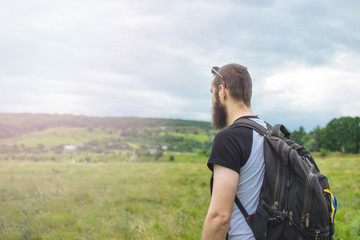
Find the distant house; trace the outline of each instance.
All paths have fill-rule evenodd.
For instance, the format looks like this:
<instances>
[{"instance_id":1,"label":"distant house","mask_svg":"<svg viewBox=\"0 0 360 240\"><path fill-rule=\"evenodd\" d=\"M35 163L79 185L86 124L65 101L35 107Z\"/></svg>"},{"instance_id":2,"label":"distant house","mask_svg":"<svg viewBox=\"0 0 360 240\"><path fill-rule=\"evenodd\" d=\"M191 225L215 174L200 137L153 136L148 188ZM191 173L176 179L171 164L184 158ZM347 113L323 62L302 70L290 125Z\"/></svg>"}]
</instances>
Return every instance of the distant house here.
<instances>
[{"instance_id":1,"label":"distant house","mask_svg":"<svg viewBox=\"0 0 360 240\"><path fill-rule=\"evenodd\" d=\"M165 151L169 148L168 147L167 145L162 145L164 146L159 146L151 148L148 149L150 155L156 155L159 151L162 152L160 151Z\"/></svg>"},{"instance_id":2,"label":"distant house","mask_svg":"<svg viewBox=\"0 0 360 240\"><path fill-rule=\"evenodd\" d=\"M155 155L157 153L158 149L156 148L150 148L149 151L150 155Z\"/></svg>"},{"instance_id":3,"label":"distant house","mask_svg":"<svg viewBox=\"0 0 360 240\"><path fill-rule=\"evenodd\" d=\"M64 147L64 151L76 151L77 150L77 146L75 145L65 145Z\"/></svg>"},{"instance_id":4,"label":"distant house","mask_svg":"<svg viewBox=\"0 0 360 240\"><path fill-rule=\"evenodd\" d=\"M83 144L80 144L76 145L65 145L63 151L63 160L65 163L66 159L66 152L70 151L74 151L81 150L86 146Z\"/></svg>"},{"instance_id":5,"label":"distant house","mask_svg":"<svg viewBox=\"0 0 360 240\"><path fill-rule=\"evenodd\" d=\"M84 149L85 145L83 144L80 144L76 145L65 145L64 147L64 151L75 151Z\"/></svg>"}]
</instances>

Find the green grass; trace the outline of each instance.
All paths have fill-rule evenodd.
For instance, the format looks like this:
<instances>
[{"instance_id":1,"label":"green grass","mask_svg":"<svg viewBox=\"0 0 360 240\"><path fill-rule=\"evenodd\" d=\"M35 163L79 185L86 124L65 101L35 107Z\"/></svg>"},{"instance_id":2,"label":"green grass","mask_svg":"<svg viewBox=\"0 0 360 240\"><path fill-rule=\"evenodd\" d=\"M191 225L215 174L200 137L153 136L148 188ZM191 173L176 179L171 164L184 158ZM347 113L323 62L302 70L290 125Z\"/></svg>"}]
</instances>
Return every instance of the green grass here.
<instances>
[{"instance_id":1,"label":"green grass","mask_svg":"<svg viewBox=\"0 0 360 240\"><path fill-rule=\"evenodd\" d=\"M214 137L212 136L208 136L204 134L200 134L186 133L180 133L172 132L168 134L177 137L182 137L186 140L188 139L195 140L201 142L212 141Z\"/></svg>"},{"instance_id":2,"label":"green grass","mask_svg":"<svg viewBox=\"0 0 360 240\"><path fill-rule=\"evenodd\" d=\"M200 239L203 223L210 199L209 192L210 171L206 168L206 158L198 154L175 155L175 161L170 163L166 154L160 162L135 162L129 163L125 157L118 162L113 155L108 162L94 160L104 156L94 155L90 164L80 163L73 164L59 161L44 161L38 162L14 160L0 161L0 239L145 239ZM324 158L314 156L322 172L328 176L332 189L338 200L338 211L336 219L336 237L343 239L360 240L360 155L351 155L332 154Z\"/></svg>"},{"instance_id":3,"label":"green grass","mask_svg":"<svg viewBox=\"0 0 360 240\"><path fill-rule=\"evenodd\" d=\"M333 153L326 157L315 156L320 169L328 178L331 188L337 199L338 203L338 210L335 221L337 234L341 239L352 239L360 240L360 155L350 154Z\"/></svg>"},{"instance_id":4,"label":"green grass","mask_svg":"<svg viewBox=\"0 0 360 240\"><path fill-rule=\"evenodd\" d=\"M198 239L206 210L204 206L208 205L209 195L207 186L209 174L202 164L168 163L130 163L122 162L83 164L64 164L49 162L10 162L0 162L0 228L0 239Z\"/></svg>"}]
</instances>

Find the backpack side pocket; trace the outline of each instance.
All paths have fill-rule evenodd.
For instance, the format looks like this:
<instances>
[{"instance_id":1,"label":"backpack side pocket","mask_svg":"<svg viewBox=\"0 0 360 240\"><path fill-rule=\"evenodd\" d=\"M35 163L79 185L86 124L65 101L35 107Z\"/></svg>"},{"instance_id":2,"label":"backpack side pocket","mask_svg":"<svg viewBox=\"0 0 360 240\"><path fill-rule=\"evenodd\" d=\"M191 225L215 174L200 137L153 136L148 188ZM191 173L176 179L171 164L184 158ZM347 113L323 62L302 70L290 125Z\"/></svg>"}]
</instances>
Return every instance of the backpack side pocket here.
<instances>
[{"instance_id":1,"label":"backpack side pocket","mask_svg":"<svg viewBox=\"0 0 360 240\"><path fill-rule=\"evenodd\" d=\"M285 221L287 217L285 212L279 211L271 207L263 200L259 205L255 214L253 223L254 229L255 238L258 240L276 240L281 238L285 225Z\"/></svg>"}]
</instances>

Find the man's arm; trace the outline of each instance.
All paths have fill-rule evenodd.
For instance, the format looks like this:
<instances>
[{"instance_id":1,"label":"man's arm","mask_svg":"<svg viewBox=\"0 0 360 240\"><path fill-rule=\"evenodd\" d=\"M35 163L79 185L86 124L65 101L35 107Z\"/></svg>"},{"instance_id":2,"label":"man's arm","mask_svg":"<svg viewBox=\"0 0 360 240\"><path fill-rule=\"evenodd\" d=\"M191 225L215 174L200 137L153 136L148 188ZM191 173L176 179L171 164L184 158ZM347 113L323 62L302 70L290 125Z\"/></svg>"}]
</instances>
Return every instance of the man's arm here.
<instances>
[{"instance_id":1,"label":"man's arm","mask_svg":"<svg viewBox=\"0 0 360 240\"><path fill-rule=\"evenodd\" d=\"M211 200L208 212L204 223L202 239L205 240L221 240L225 239L229 226L231 218L232 211L239 178L239 174L233 170L219 165L214 164L214 180Z\"/></svg>"}]
</instances>

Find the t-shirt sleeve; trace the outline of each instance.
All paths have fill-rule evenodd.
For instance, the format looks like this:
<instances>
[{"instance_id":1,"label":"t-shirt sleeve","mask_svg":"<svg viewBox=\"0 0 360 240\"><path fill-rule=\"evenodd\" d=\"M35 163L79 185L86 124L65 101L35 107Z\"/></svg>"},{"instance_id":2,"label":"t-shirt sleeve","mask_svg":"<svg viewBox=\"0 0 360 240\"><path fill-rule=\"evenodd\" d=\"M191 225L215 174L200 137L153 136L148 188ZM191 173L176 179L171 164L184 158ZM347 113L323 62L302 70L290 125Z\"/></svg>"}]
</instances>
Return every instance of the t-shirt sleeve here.
<instances>
[{"instance_id":1,"label":"t-shirt sleeve","mask_svg":"<svg viewBox=\"0 0 360 240\"><path fill-rule=\"evenodd\" d=\"M213 171L213 164L221 165L222 166L233 170L238 173L240 173L240 167L244 166L251 153L252 141L252 130L248 128L242 127L239 129L230 129L223 131L219 132L215 137L213 143L211 153L207 164L210 170Z\"/></svg>"}]
</instances>

